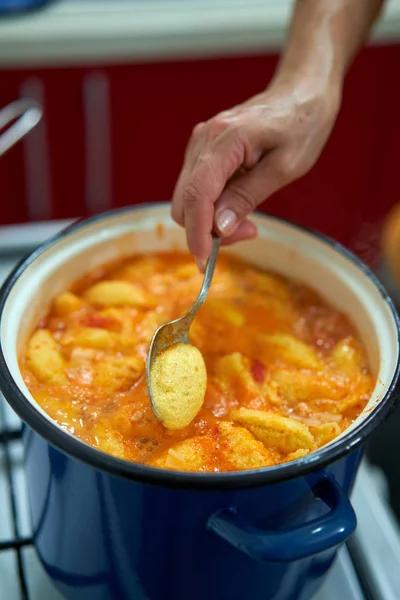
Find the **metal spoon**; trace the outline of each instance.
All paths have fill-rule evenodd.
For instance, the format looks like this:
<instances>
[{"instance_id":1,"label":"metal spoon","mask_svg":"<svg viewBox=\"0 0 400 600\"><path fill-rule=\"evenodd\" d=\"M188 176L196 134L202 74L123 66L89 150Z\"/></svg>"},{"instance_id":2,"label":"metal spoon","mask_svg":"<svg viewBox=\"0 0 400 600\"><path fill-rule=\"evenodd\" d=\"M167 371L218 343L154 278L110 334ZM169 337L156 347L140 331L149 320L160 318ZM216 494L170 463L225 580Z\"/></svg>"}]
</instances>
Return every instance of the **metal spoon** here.
<instances>
[{"instance_id":1,"label":"metal spoon","mask_svg":"<svg viewBox=\"0 0 400 600\"><path fill-rule=\"evenodd\" d=\"M170 346L179 343L190 344L189 335L189 331L190 327L206 298L210 288L220 245L220 237L213 235L213 239L212 250L206 266L203 282L200 291L196 300L192 306L182 317L166 323L160 326L156 331L152 339L149 350L146 363L146 374L148 391L151 403L154 412L158 417L151 389L151 369L156 357Z\"/></svg>"}]
</instances>

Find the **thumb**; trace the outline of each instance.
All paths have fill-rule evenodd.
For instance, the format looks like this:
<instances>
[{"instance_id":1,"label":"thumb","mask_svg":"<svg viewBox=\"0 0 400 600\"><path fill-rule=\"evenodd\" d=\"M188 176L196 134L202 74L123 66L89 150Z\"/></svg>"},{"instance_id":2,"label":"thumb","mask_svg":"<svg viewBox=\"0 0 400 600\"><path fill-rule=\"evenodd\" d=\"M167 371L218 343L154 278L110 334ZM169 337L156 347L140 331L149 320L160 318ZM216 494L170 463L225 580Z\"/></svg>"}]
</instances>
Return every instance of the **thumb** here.
<instances>
[{"instance_id":1,"label":"thumb","mask_svg":"<svg viewBox=\"0 0 400 600\"><path fill-rule=\"evenodd\" d=\"M240 175L229 183L224 190L215 205L215 225L220 235L226 237L232 235L251 212L259 205L283 185L282 179L275 167L274 152L272 152L266 156L251 170L242 175Z\"/></svg>"}]
</instances>

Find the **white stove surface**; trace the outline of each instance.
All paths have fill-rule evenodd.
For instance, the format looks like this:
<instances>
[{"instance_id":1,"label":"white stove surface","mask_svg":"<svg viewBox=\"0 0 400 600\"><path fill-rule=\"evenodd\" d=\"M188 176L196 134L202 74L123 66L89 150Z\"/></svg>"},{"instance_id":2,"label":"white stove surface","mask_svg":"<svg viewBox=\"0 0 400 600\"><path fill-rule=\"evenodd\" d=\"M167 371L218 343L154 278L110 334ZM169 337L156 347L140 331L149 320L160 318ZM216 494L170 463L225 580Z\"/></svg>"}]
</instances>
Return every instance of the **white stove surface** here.
<instances>
[{"instance_id":1,"label":"white stove surface","mask_svg":"<svg viewBox=\"0 0 400 600\"><path fill-rule=\"evenodd\" d=\"M0 600L63 600L44 571L33 547L29 542L32 534L26 483L24 474L22 442L17 438L0 445ZM386 501L386 489L384 477L364 463L360 469L352 499L358 518L358 529L353 539L357 552L359 566L362 570L361 577L366 580L370 597L374 600L398 600L400 585L400 536L399 529ZM6 228L0 228L0 283L4 279L12 267L26 251L30 250L65 226L65 221L51 224ZM343 547L322 588L313 600L365 600L354 566L347 548ZM0 396L0 432L19 430L21 426L20 420ZM26 540L20 551L20 556L15 548L2 549L2 544L16 538ZM12 494L8 477L7 459L11 465Z\"/></svg>"}]
</instances>

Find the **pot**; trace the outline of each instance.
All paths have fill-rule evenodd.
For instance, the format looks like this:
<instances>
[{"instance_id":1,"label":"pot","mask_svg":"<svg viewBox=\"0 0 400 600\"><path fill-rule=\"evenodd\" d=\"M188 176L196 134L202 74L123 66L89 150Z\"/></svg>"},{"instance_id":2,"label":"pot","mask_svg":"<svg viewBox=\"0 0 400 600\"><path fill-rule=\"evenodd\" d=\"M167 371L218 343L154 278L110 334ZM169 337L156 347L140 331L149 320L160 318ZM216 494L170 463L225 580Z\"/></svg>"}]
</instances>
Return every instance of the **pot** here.
<instances>
[{"instance_id":1,"label":"pot","mask_svg":"<svg viewBox=\"0 0 400 600\"><path fill-rule=\"evenodd\" d=\"M399 402L399 322L390 298L371 272L358 259L335 242L284 221L263 215L253 216L260 232L257 239L236 245L228 250L262 267L302 280L317 289L331 304L348 314L363 340L377 384L366 408L346 432L320 450L293 462L253 471L226 473L181 473L156 469L114 458L84 444L52 421L31 396L24 383L18 365L18 357L35 324L47 310L53 297L86 273L104 263L132 253L186 247L184 232L170 221L168 204L142 206L114 211L79 222L47 242L17 266L3 286L0 299L0 388L8 402L26 424L24 435L26 468L36 548L43 565L59 590L70 600L205 600L309 600L320 585L339 548L355 530L356 518L349 499L366 439Z\"/></svg>"}]
</instances>

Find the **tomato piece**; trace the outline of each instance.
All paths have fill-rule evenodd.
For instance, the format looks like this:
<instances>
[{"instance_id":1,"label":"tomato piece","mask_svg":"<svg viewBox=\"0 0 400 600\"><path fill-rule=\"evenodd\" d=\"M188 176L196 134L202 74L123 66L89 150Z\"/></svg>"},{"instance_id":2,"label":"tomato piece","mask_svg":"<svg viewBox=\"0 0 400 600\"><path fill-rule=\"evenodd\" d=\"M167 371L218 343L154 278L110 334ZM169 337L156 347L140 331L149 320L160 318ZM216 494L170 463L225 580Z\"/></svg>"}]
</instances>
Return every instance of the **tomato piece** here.
<instances>
[{"instance_id":1,"label":"tomato piece","mask_svg":"<svg viewBox=\"0 0 400 600\"><path fill-rule=\"evenodd\" d=\"M253 359L250 369L251 374L255 382L260 384L264 382L266 374L266 367L261 361L257 359Z\"/></svg>"},{"instance_id":2,"label":"tomato piece","mask_svg":"<svg viewBox=\"0 0 400 600\"><path fill-rule=\"evenodd\" d=\"M82 324L88 327L98 328L109 329L115 328L118 324L116 320L111 317L95 314L89 314L82 320Z\"/></svg>"}]
</instances>

